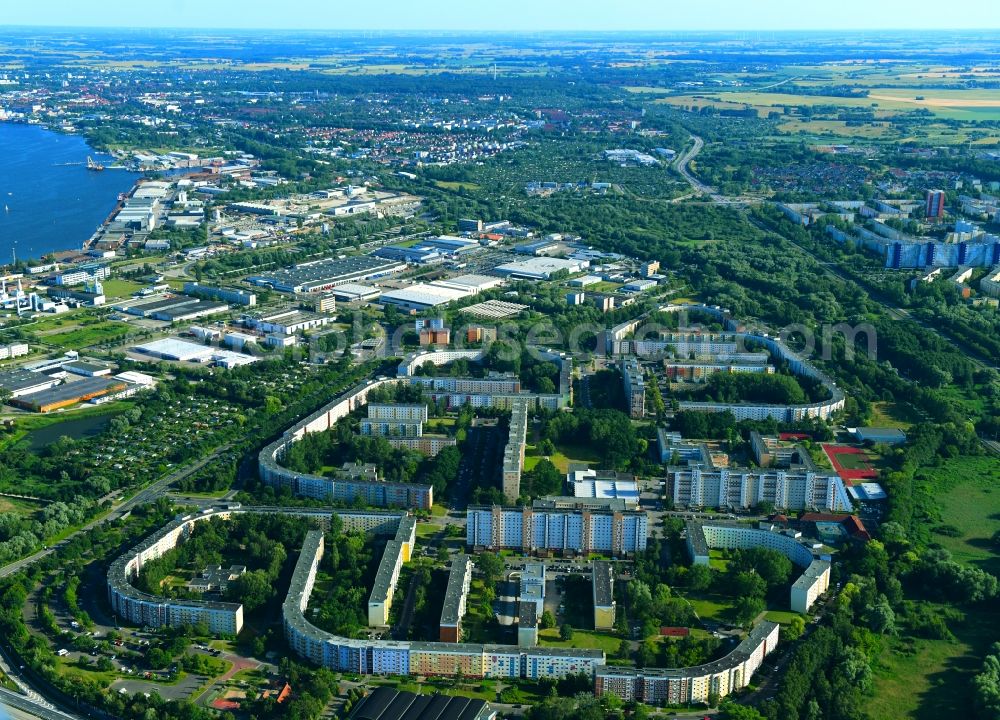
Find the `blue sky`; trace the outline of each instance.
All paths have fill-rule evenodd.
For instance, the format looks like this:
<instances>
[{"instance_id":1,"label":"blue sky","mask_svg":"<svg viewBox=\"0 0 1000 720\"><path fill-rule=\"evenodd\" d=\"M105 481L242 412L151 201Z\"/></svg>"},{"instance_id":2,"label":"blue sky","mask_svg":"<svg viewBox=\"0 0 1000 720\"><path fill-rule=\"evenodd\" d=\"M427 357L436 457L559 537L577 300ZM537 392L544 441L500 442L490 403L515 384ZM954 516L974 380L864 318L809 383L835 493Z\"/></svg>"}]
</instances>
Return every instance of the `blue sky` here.
<instances>
[{"instance_id":1,"label":"blue sky","mask_svg":"<svg viewBox=\"0 0 1000 720\"><path fill-rule=\"evenodd\" d=\"M1000 0L747 0L231 0L31 0L27 2L3 1L0 25L24 25L238 28L276 28L415 30L513 30L517 31L574 30L735 30L1000 28Z\"/></svg>"}]
</instances>

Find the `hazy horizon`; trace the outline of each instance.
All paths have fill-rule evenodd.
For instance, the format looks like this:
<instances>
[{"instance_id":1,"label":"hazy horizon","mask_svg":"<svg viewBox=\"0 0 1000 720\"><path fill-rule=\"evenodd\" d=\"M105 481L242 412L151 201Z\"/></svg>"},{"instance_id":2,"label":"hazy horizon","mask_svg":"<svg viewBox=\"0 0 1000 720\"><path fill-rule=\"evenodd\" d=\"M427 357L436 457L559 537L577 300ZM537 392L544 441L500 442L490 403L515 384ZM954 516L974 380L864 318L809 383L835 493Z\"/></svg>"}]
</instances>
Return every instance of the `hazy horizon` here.
<instances>
[{"instance_id":1,"label":"hazy horizon","mask_svg":"<svg viewBox=\"0 0 1000 720\"><path fill-rule=\"evenodd\" d=\"M697 6L652 0L620 0L613 6L599 0L576 0L572 2L534 2L530 0L509 0L504 3L474 4L457 0L383 0L377 7L377 16L369 6L325 2L321 0L286 0L280 7L227 0L206 4L189 0L173 0L149 7L121 0L82 3L71 0L38 0L30 4L5 7L3 27L246 30L329 31L364 32L527 32L531 33L610 32L741 32L878 31L986 31L1000 26L1000 3L985 4L982 0L953 0L943 13L941 3L925 1L905 2L894 0L872 3L867 0L841 0L832 13L829 7L805 6L795 0L766 0L750 3L740 0L703 0ZM52 17L60 18L59 25L52 25Z\"/></svg>"}]
</instances>

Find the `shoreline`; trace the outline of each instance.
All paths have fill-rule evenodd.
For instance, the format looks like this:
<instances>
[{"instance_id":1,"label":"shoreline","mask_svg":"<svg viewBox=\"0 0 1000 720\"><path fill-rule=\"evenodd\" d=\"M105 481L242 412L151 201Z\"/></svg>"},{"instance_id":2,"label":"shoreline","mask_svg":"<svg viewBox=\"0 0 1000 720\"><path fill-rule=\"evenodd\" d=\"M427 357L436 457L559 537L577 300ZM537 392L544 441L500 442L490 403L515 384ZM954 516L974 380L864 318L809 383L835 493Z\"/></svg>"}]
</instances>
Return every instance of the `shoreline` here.
<instances>
[{"instance_id":1,"label":"shoreline","mask_svg":"<svg viewBox=\"0 0 1000 720\"><path fill-rule=\"evenodd\" d=\"M73 238L74 233L67 233L57 247L50 248L40 252L31 250L30 254L22 255L19 249L29 242L23 235L15 241L13 232L10 246L5 252L12 253L0 261L0 272L7 274L15 271L15 261L11 258L16 257L16 262L30 265L44 262L43 258L56 253L73 252L87 253L102 237L106 228L122 208L125 199L132 196L145 177L145 173L116 165L109 170L125 170L137 175L128 187L123 190L115 192L113 206L89 235L82 233L83 237ZM115 163L122 162L118 154L96 149L84 133L67 131L64 127L48 123L8 117L0 120L0 125L31 127L63 137L75 137L81 140L88 154L112 158ZM85 161L80 161L81 166L85 165Z\"/></svg>"}]
</instances>

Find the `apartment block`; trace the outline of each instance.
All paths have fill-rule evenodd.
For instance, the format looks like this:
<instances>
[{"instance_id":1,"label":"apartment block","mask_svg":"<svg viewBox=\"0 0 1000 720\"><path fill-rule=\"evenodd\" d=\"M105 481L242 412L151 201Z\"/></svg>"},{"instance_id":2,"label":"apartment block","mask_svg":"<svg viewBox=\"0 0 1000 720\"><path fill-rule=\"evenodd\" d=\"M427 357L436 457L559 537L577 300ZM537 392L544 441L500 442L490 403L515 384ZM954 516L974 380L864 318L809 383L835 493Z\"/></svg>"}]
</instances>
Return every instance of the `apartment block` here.
<instances>
[{"instance_id":1,"label":"apartment block","mask_svg":"<svg viewBox=\"0 0 1000 720\"><path fill-rule=\"evenodd\" d=\"M598 630L614 628L616 616L616 603L614 599L614 566L611 562L595 560L593 564L592 583L592 588L594 612L594 628Z\"/></svg>"},{"instance_id":2,"label":"apartment block","mask_svg":"<svg viewBox=\"0 0 1000 720\"><path fill-rule=\"evenodd\" d=\"M439 626L439 638L441 642L457 643L461 641L461 622L466 610L466 602L471 583L473 563L469 556L462 554L452 560Z\"/></svg>"},{"instance_id":3,"label":"apartment block","mask_svg":"<svg viewBox=\"0 0 1000 720\"><path fill-rule=\"evenodd\" d=\"M622 372L625 396L628 404L630 417L635 418L643 418L645 414L646 391L643 370L637 359L633 357L623 360L620 367Z\"/></svg>"},{"instance_id":4,"label":"apartment block","mask_svg":"<svg viewBox=\"0 0 1000 720\"><path fill-rule=\"evenodd\" d=\"M509 502L515 502L520 494L520 482L524 465L527 425L527 417L528 407L526 402L516 401L511 410L511 416L508 437L503 456L501 486L505 499Z\"/></svg>"},{"instance_id":5,"label":"apartment block","mask_svg":"<svg viewBox=\"0 0 1000 720\"><path fill-rule=\"evenodd\" d=\"M612 666L596 667L594 693L599 697L611 693L626 702L635 701L651 705L682 705L708 702L710 694L721 698L746 687L766 656L776 649L779 639L779 625L766 621L757 625L732 652L718 660L698 666L675 669L648 668L642 669Z\"/></svg>"},{"instance_id":6,"label":"apartment block","mask_svg":"<svg viewBox=\"0 0 1000 720\"><path fill-rule=\"evenodd\" d=\"M574 507L556 507L543 501L535 501L532 507L470 506L467 511L467 546L494 550L510 549L527 554L545 552L559 552L565 554L577 554L604 553L616 556L626 556L645 550L647 538L647 517L643 510L630 511L624 509L624 501L617 501L622 509L602 507L599 501L591 505L584 502Z\"/></svg>"}]
</instances>

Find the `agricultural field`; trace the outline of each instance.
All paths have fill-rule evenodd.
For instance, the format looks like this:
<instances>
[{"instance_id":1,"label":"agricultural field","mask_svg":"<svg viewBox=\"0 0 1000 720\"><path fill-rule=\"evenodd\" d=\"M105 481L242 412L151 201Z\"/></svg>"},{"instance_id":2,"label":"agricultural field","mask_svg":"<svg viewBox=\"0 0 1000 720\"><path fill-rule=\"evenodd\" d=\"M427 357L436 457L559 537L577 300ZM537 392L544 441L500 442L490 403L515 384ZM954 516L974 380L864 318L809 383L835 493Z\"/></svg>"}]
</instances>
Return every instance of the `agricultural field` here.
<instances>
[{"instance_id":1,"label":"agricultural field","mask_svg":"<svg viewBox=\"0 0 1000 720\"><path fill-rule=\"evenodd\" d=\"M877 119L897 118L917 110L925 110L942 119L975 121L1000 119L1000 91L983 89L958 89L878 87L867 87L868 96L811 95L776 92L744 90L730 91L704 91L660 97L654 102L689 108L713 107L719 110L740 110L753 107L761 118L773 112L783 112L784 107L800 107L815 108L819 106L873 110ZM825 83L816 82L816 87L823 87Z\"/></svg>"}]
</instances>

